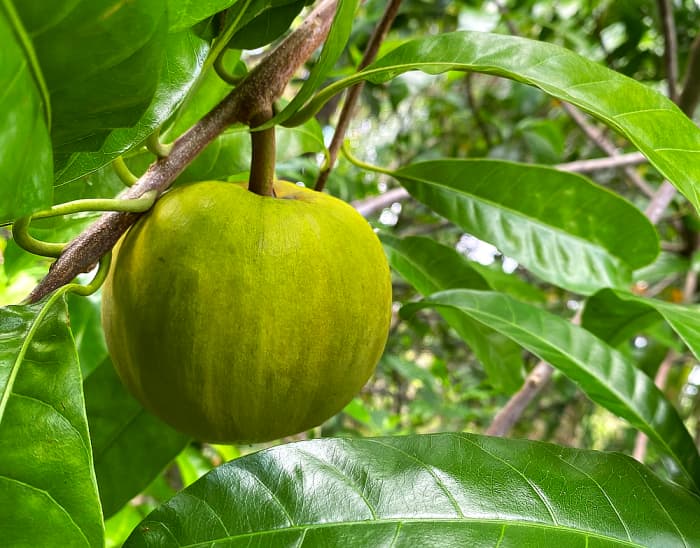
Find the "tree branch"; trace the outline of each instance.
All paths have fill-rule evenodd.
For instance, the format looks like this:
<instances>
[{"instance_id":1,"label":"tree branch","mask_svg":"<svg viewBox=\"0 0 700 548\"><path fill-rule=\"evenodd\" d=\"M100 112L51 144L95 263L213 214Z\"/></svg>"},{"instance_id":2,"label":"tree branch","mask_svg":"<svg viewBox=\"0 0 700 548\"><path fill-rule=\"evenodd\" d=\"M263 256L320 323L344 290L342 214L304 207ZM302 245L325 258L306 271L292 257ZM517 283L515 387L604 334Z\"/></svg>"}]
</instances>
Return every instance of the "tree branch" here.
<instances>
[{"instance_id":1,"label":"tree branch","mask_svg":"<svg viewBox=\"0 0 700 548\"><path fill-rule=\"evenodd\" d=\"M694 40L691 48L683 85L678 104L682 111L686 113L689 117L692 117L700 100L700 33Z\"/></svg>"},{"instance_id":2,"label":"tree branch","mask_svg":"<svg viewBox=\"0 0 700 548\"><path fill-rule=\"evenodd\" d=\"M576 107L567 103L562 103L562 107L587 136L591 141L612 158L620 156L620 153L615 145L611 142L598 130L589 124L584 114L579 111ZM635 170L630 167L624 167L623 170L628 179L645 194L651 198L654 194L654 190Z\"/></svg>"},{"instance_id":3,"label":"tree branch","mask_svg":"<svg viewBox=\"0 0 700 548\"><path fill-rule=\"evenodd\" d=\"M677 103L679 98L677 85L678 81L677 39L675 23L673 12L673 6L671 0L657 0L657 4L661 20L665 44L664 53L664 60L666 68L666 73L668 92L669 97L673 102Z\"/></svg>"},{"instance_id":4,"label":"tree branch","mask_svg":"<svg viewBox=\"0 0 700 548\"><path fill-rule=\"evenodd\" d=\"M247 123L271 109L274 101L281 96L287 84L297 70L324 41L330 28L338 0L322 0L297 29L292 32L280 45L260 62L239 85L210 112L175 142L169 155L154 162L136 184L121 194L124 199L135 198L150 190L155 190L162 193L208 144L233 123ZM63 253L51 267L48 273L28 297L29 302L36 302L59 287L68 283L79 274L90 270L104 253L110 250L124 232L135 222L139 215L131 213L106 213L71 242Z\"/></svg>"}]
</instances>

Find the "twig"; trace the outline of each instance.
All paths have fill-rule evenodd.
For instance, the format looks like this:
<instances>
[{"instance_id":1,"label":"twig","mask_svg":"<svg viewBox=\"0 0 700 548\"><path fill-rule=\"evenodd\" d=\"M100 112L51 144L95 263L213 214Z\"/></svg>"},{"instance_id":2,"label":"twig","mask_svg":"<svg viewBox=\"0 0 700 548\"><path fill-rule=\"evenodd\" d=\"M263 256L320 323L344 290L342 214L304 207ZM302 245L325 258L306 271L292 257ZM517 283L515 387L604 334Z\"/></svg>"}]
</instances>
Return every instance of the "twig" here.
<instances>
[{"instance_id":1,"label":"twig","mask_svg":"<svg viewBox=\"0 0 700 548\"><path fill-rule=\"evenodd\" d=\"M660 365L655 377L655 384L661 391L665 388L670 370L677 356L674 350L670 349L667 353ZM632 457L643 463L645 458L648 444L648 438L643 432L638 432L636 436Z\"/></svg>"},{"instance_id":2,"label":"twig","mask_svg":"<svg viewBox=\"0 0 700 548\"><path fill-rule=\"evenodd\" d=\"M472 77L473 73L467 73L465 79L466 94L468 103L475 121L481 133L488 148L492 148L492 143L487 126L478 108L474 94L472 83Z\"/></svg>"},{"instance_id":3,"label":"twig","mask_svg":"<svg viewBox=\"0 0 700 548\"><path fill-rule=\"evenodd\" d=\"M548 383L553 373L553 367L544 361L540 361L527 376L523 385L509 400L505 406L498 412L489 426L486 431L486 435L503 436L507 434L517 422L531 402L543 389Z\"/></svg>"},{"instance_id":4,"label":"twig","mask_svg":"<svg viewBox=\"0 0 700 548\"><path fill-rule=\"evenodd\" d=\"M700 34L698 34L692 43L687 66L683 85L678 104L682 111L691 118L700 100Z\"/></svg>"},{"instance_id":5,"label":"twig","mask_svg":"<svg viewBox=\"0 0 700 548\"><path fill-rule=\"evenodd\" d=\"M587 173L602 170L629 166L636 165L648 162L647 158L642 154L638 152L631 152L633 153L621 154L600 158L581 160L558 164L553 166L560 170L581 173Z\"/></svg>"},{"instance_id":6,"label":"twig","mask_svg":"<svg viewBox=\"0 0 700 548\"><path fill-rule=\"evenodd\" d=\"M645 214L653 224L658 224L665 211L673 199L676 194L676 189L669 181L664 181L659 187L652 197L645 210Z\"/></svg>"},{"instance_id":7,"label":"twig","mask_svg":"<svg viewBox=\"0 0 700 548\"><path fill-rule=\"evenodd\" d=\"M598 130L589 124L584 114L579 111L576 107L567 103L562 103L562 107L593 143L594 143L609 156L614 158L620 155L616 146L611 142ZM630 167L624 167L623 171L629 180L645 194L650 197L654 196L655 189L648 184L635 170Z\"/></svg>"},{"instance_id":8,"label":"twig","mask_svg":"<svg viewBox=\"0 0 700 548\"><path fill-rule=\"evenodd\" d=\"M175 142L169 155L155 162L136 184L123 193L123 198L135 198L150 190L163 192L185 168L207 145L230 125L237 122L250 123L254 118L270 109L298 68L305 62L324 40L329 30L338 0L322 0L299 27L292 32L280 45L260 62L239 85L210 112ZM30 302L35 302L59 287L69 282L78 274L90 270L103 254L110 250L120 237L137 218L137 214L109 213L104 215L71 242L28 298Z\"/></svg>"},{"instance_id":9,"label":"twig","mask_svg":"<svg viewBox=\"0 0 700 548\"><path fill-rule=\"evenodd\" d=\"M334 166L361 92L364 86L364 81L352 86L347 93L329 149L329 154L326 162L319 174L314 188L318 191L322 190ZM390 0L381 19L374 30L362 59L358 66L358 70L365 68L374 60L384 39L390 28L398 12L402 0Z\"/></svg>"},{"instance_id":10,"label":"twig","mask_svg":"<svg viewBox=\"0 0 700 548\"><path fill-rule=\"evenodd\" d=\"M673 102L677 103L679 98L677 85L678 81L677 38L672 2L669 0L657 0L657 4L661 20L665 44L664 53L664 60L666 68L666 73L668 92L668 96Z\"/></svg>"}]
</instances>

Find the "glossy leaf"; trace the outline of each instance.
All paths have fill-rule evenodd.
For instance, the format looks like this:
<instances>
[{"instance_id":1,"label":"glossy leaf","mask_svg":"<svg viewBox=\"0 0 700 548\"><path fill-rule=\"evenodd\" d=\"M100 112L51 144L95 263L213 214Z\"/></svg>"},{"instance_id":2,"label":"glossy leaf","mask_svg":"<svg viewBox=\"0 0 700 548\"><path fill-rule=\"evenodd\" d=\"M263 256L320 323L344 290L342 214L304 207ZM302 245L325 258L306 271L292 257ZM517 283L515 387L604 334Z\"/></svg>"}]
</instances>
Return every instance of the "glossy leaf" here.
<instances>
[{"instance_id":1,"label":"glossy leaf","mask_svg":"<svg viewBox=\"0 0 700 548\"><path fill-rule=\"evenodd\" d=\"M323 439L280 446L237 459L212 471L148 516L125 543L125 547L167 547L203 545L250 546L431 546L450 547L481 546L642 546L687 547L700 543L700 498L661 480L646 468L627 456L565 448L538 442L492 438L468 434L437 434L421 436L368 439Z\"/></svg>"},{"instance_id":2,"label":"glossy leaf","mask_svg":"<svg viewBox=\"0 0 700 548\"><path fill-rule=\"evenodd\" d=\"M96 473L104 516L108 517L120 510L122 506L148 486L190 441L188 437L175 431L148 412L125 390L108 358L88 376L84 383L87 416L90 428Z\"/></svg>"},{"instance_id":3,"label":"glossy leaf","mask_svg":"<svg viewBox=\"0 0 700 548\"><path fill-rule=\"evenodd\" d=\"M166 0L141 0L137 2L126 2L115 0L54 0L48 10L45 3L32 1L14 3L35 49L51 97L52 125L51 135L55 149L67 152L98 149L112 128L127 127L136 123L149 105L155 91L162 60L167 28Z\"/></svg>"},{"instance_id":4,"label":"glossy leaf","mask_svg":"<svg viewBox=\"0 0 700 548\"><path fill-rule=\"evenodd\" d=\"M175 32L190 28L197 23L211 16L240 2L242 0L168 0L168 16L170 32Z\"/></svg>"},{"instance_id":5,"label":"glossy leaf","mask_svg":"<svg viewBox=\"0 0 700 548\"><path fill-rule=\"evenodd\" d=\"M540 166L533 166L495 160L436 160L409 165L396 171L395 175L410 194L471 234L493 245L546 281L576 292L589 294L603 287L627 287L632 281L632 269L652 262L659 252L658 237L654 228L638 209L617 195L578 175Z\"/></svg>"},{"instance_id":6,"label":"glossy leaf","mask_svg":"<svg viewBox=\"0 0 700 548\"><path fill-rule=\"evenodd\" d=\"M90 152L80 152L73 154L66 164L56 176L56 184L61 187L100 168L140 144L169 118L175 108L183 99L198 77L209 49L208 44L191 32L181 32L167 36L165 55L155 94L147 110L134 127L112 130L98 151Z\"/></svg>"},{"instance_id":7,"label":"glossy leaf","mask_svg":"<svg viewBox=\"0 0 700 548\"><path fill-rule=\"evenodd\" d=\"M424 237L409 237L401 239L382 233L381 239L391 266L395 270L424 296L443 290L460 288L485 290L491 288L486 280L472 267L470 262L455 250ZM501 334L487 327L457 309L446 309L440 311L447 322L470 347L483 366L488 377L493 386L506 393L512 393L522 385L523 377L523 361L520 347Z\"/></svg>"},{"instance_id":8,"label":"glossy leaf","mask_svg":"<svg viewBox=\"0 0 700 548\"><path fill-rule=\"evenodd\" d=\"M51 205L52 158L51 147L41 95L32 73L31 59L16 37L23 31L14 27L4 10L0 7L0 91L0 112L4 113L0 118L0 211L0 222L12 220Z\"/></svg>"},{"instance_id":9,"label":"glossy leaf","mask_svg":"<svg viewBox=\"0 0 700 548\"><path fill-rule=\"evenodd\" d=\"M318 60L314 65L301 88L295 95L292 101L265 126L282 123L295 113L314 93L322 83L341 55L350 36L359 0L339 0L334 19L328 35ZM293 126L300 124L295 122Z\"/></svg>"},{"instance_id":10,"label":"glossy leaf","mask_svg":"<svg viewBox=\"0 0 700 548\"><path fill-rule=\"evenodd\" d=\"M334 83L317 95L299 119L316 112L330 98L344 88L364 79L377 83L385 82L407 71L420 70L429 74L437 74L452 70L481 72L509 78L541 89L552 96L571 103L599 119L629 139L696 207L700 209L700 164L697 160L700 153L700 129L669 100L652 88L613 71L564 48L551 44L519 37L468 31L461 31L411 40L392 51L359 73Z\"/></svg>"},{"instance_id":11,"label":"glossy leaf","mask_svg":"<svg viewBox=\"0 0 700 548\"><path fill-rule=\"evenodd\" d=\"M618 344L638 333L645 327L661 320L665 320L695 355L696 359L700 359L700 305L682 305L638 296L621 291L603 290L594 295L587 301L582 320L585 327L598 336L613 343Z\"/></svg>"},{"instance_id":12,"label":"glossy leaf","mask_svg":"<svg viewBox=\"0 0 700 548\"><path fill-rule=\"evenodd\" d=\"M628 421L635 427L647 434L663 451L674 458L685 475L685 479L700 489L700 456L693 440L675 409L650 379L622 354L584 329L574 325L565 319L528 304L522 303L503 294L481 291L453 290L434 294L424 301L405 305L401 314L412 314L416 309L427 307L457 309L483 324L504 334L531 352L560 370L577 384L595 402Z\"/></svg>"},{"instance_id":13,"label":"glossy leaf","mask_svg":"<svg viewBox=\"0 0 700 548\"><path fill-rule=\"evenodd\" d=\"M4 546L86 546L101 547L103 543L102 517L95 479L83 397L81 376L73 339L70 332L64 298L52 303L43 302L27 306L12 306L0 309L0 516L0 538Z\"/></svg>"},{"instance_id":14,"label":"glossy leaf","mask_svg":"<svg viewBox=\"0 0 700 548\"><path fill-rule=\"evenodd\" d=\"M248 20L234 35L228 45L232 49L255 49L269 44L285 32L307 3L307 0L277 0L273 1L267 0L263 2L254 0L244 17L242 21ZM257 14L252 18L248 19L253 13Z\"/></svg>"}]
</instances>

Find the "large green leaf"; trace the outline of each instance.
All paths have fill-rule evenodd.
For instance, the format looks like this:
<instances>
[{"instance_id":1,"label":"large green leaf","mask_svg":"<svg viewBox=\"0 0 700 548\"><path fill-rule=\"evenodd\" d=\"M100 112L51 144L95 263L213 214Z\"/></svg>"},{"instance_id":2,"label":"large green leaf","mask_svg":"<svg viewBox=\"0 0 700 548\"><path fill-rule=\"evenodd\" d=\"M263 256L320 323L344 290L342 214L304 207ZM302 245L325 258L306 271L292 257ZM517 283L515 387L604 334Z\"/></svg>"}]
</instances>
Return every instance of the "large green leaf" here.
<instances>
[{"instance_id":1,"label":"large green leaf","mask_svg":"<svg viewBox=\"0 0 700 548\"><path fill-rule=\"evenodd\" d=\"M614 344L618 344L636 334L645 327L663 319L671 326L697 358L700 359L700 305L682 305L638 296L625 292L609 290L602 290L587 300L582 320L584 326L598 336Z\"/></svg>"},{"instance_id":2,"label":"large green leaf","mask_svg":"<svg viewBox=\"0 0 700 548\"><path fill-rule=\"evenodd\" d=\"M591 182L582 176L549 168L495 160L435 160L409 165L393 173L413 196L475 236L492 244L545 280L576 292L587 294L604 287L626 287L632 283L632 270L652 262L659 252L658 236L653 226L638 209L617 195Z\"/></svg>"},{"instance_id":3,"label":"large green leaf","mask_svg":"<svg viewBox=\"0 0 700 548\"><path fill-rule=\"evenodd\" d=\"M215 469L148 516L127 541L125 547L230 546L361 546L374 547L563 546L572 547L631 546L686 547L700 544L700 499L683 489L661 480L642 465L627 456L572 449L536 442L502 439L466 434L439 434L420 436L368 439L327 439L288 444L243 457Z\"/></svg>"},{"instance_id":4,"label":"large green leaf","mask_svg":"<svg viewBox=\"0 0 700 548\"><path fill-rule=\"evenodd\" d=\"M123 387L109 359L107 359L88 376L84 383L86 407L94 456L95 469L104 515L108 517L114 514L125 504L149 485L189 442L188 437L174 430L146 411Z\"/></svg>"},{"instance_id":5,"label":"large green leaf","mask_svg":"<svg viewBox=\"0 0 700 548\"><path fill-rule=\"evenodd\" d=\"M7 13L0 6L0 91L0 112L4 113L0 118L0 201L0 222L12 220L50 205L51 201L52 160L51 147L41 96L37 83L33 76L31 57L19 40L24 30L17 27L19 21L14 21L14 27Z\"/></svg>"},{"instance_id":6,"label":"large green leaf","mask_svg":"<svg viewBox=\"0 0 700 548\"><path fill-rule=\"evenodd\" d=\"M168 16L170 33L186 29L218 12L228 8L242 0L168 0Z\"/></svg>"},{"instance_id":7,"label":"large green leaf","mask_svg":"<svg viewBox=\"0 0 700 548\"><path fill-rule=\"evenodd\" d=\"M443 290L460 288L473 289L493 289L486 280L471 266L470 262L455 250L424 237L409 237L401 239L382 233L381 239L391 266L418 291L424 296ZM449 309L440 311L444 318L457 332L470 347L482 364L492 384L498 389L511 394L521 386L523 379L523 361L520 347L501 334L487 327L458 310Z\"/></svg>"},{"instance_id":8,"label":"large green leaf","mask_svg":"<svg viewBox=\"0 0 700 548\"><path fill-rule=\"evenodd\" d=\"M28 306L12 306L0 309L0 516L0 542L5 546L88 546L101 547L103 543L103 528L84 406L81 375L67 316L65 300L61 297L57 302L43 302Z\"/></svg>"},{"instance_id":9,"label":"large green leaf","mask_svg":"<svg viewBox=\"0 0 700 548\"><path fill-rule=\"evenodd\" d=\"M693 440L675 409L650 379L622 354L584 329L564 319L532 305L522 303L504 294L469 290L451 290L432 295L422 302L405 305L401 313L411 314L418 308L428 307L457 309L485 325L502 333L560 370L579 385L593 401L625 419L645 433L665 452L674 458L688 481L700 490L700 456Z\"/></svg>"},{"instance_id":10,"label":"large green leaf","mask_svg":"<svg viewBox=\"0 0 700 548\"><path fill-rule=\"evenodd\" d=\"M164 61L154 96L149 107L134 127L112 130L98 151L74 153L56 176L56 185L63 186L98 169L142 142L168 119L177 105L181 102L198 77L209 49L207 42L201 39L190 31L168 35Z\"/></svg>"},{"instance_id":11,"label":"large green leaf","mask_svg":"<svg viewBox=\"0 0 700 548\"><path fill-rule=\"evenodd\" d=\"M577 106L596 117L628 138L696 207L700 209L700 161L700 129L669 100L653 89L556 45L517 37L479 32L461 31L411 40L392 51L359 73L334 83L317 95L293 123L315 112L330 98L344 88L364 79L377 83L384 82L410 70L420 70L433 75L452 70L481 72L509 78L540 88L549 94Z\"/></svg>"},{"instance_id":12,"label":"large green leaf","mask_svg":"<svg viewBox=\"0 0 700 548\"><path fill-rule=\"evenodd\" d=\"M98 149L112 128L127 127L136 123L151 102L159 76L167 30L166 0L141 0L137 2L125 2L121 0L54 0L48 9L44 1L28 0L14 3L36 51L40 67L51 97L52 127L51 134L55 149L67 152Z\"/></svg>"}]
</instances>

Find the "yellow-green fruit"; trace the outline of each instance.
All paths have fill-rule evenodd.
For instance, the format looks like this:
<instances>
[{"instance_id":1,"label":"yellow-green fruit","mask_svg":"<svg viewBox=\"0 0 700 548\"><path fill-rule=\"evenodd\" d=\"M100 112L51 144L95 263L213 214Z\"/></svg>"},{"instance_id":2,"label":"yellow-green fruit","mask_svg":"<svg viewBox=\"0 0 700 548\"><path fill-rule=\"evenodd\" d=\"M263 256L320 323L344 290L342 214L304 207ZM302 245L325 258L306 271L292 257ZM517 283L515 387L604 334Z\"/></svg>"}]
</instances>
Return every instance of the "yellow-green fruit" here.
<instances>
[{"instance_id":1,"label":"yellow-green fruit","mask_svg":"<svg viewBox=\"0 0 700 548\"><path fill-rule=\"evenodd\" d=\"M391 290L389 270L381 245L367 222L349 205L333 197L283 182L275 182L276 198L261 197L233 183L203 182L180 187L164 195L151 210L130 229L118 247L103 293L102 321L109 350L122 381L146 408L182 432L204 441L221 442L272 440L316 426L342 409L363 386L372 373L384 347L390 322Z\"/></svg>"}]
</instances>

